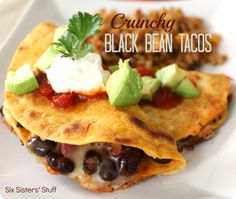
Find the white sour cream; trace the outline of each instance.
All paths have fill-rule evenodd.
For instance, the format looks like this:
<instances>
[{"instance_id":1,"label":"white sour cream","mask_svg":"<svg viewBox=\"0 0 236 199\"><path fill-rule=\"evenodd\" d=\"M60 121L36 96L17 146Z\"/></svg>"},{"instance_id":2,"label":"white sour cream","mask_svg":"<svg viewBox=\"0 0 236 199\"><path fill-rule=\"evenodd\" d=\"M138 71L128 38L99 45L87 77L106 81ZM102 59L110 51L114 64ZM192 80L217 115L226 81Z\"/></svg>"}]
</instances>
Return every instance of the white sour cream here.
<instances>
[{"instance_id":1,"label":"white sour cream","mask_svg":"<svg viewBox=\"0 0 236 199\"><path fill-rule=\"evenodd\" d=\"M48 79L53 89L58 93L74 92L79 93L85 94L92 95L98 92L105 91L105 84L110 74L109 71L104 70L102 66L102 61L100 55L95 53L88 53L86 56L78 60L73 60L68 57L63 57L60 55L58 55L53 63L50 68L45 71Z\"/></svg>"}]
</instances>

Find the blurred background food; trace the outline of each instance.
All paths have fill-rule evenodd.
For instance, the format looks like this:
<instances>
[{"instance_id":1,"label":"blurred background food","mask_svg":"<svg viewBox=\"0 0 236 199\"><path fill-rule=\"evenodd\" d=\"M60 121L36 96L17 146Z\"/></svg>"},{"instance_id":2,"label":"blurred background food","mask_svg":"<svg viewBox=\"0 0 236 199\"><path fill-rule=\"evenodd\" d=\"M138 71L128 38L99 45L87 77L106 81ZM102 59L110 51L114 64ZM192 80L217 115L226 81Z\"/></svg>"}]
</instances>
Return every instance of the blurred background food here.
<instances>
[{"instance_id":1,"label":"blurred background food","mask_svg":"<svg viewBox=\"0 0 236 199\"><path fill-rule=\"evenodd\" d=\"M109 65L114 65L118 63L119 58L126 59L132 57L131 62L132 66L140 66L150 68L152 67L159 68L169 64L176 63L182 68L191 70L196 69L204 64L210 63L211 64L216 65L224 63L226 59L226 55L219 54L219 46L221 41L221 37L216 34L212 34L212 37L210 41L212 46L212 51L209 53L180 53L180 39L178 34L181 33L189 34L196 33L209 33L207 25L203 19L198 17L192 16L186 16L181 9L172 8L168 9L164 8L160 10L155 10L150 12L146 14L140 10L136 10L133 14L125 17L131 19L147 19L151 20L158 19L163 12L166 12L166 19L176 20L173 29L169 33L173 33L173 52L167 53L161 52L157 53L153 53L145 52L144 43L144 37L145 33L165 33L163 29L153 29L149 28L133 29L127 29L125 26L119 29L115 29L111 28L111 21L114 16L118 13L114 10L100 10L99 13L104 19L103 24L101 28L102 33L101 33L91 39L94 46L94 50L101 54L104 64ZM139 33L139 39L137 43L138 52L130 53L126 52L114 53L106 53L104 50L104 37L105 33L113 33L115 40L114 42L115 48L118 48L119 42L119 35L122 33Z\"/></svg>"}]
</instances>

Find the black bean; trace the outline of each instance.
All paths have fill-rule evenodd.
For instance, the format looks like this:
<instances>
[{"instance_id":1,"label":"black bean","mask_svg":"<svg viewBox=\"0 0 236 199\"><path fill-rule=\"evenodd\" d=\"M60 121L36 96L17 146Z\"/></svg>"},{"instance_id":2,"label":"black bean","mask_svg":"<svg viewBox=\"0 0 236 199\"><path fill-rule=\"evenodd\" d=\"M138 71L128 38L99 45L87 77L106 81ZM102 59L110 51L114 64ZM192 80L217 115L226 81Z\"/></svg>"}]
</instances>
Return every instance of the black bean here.
<instances>
[{"instance_id":1,"label":"black bean","mask_svg":"<svg viewBox=\"0 0 236 199\"><path fill-rule=\"evenodd\" d=\"M98 166L98 164L96 160L91 158L89 159L85 159L83 163L83 168L84 172L90 175L94 174L95 173L96 173Z\"/></svg>"},{"instance_id":2,"label":"black bean","mask_svg":"<svg viewBox=\"0 0 236 199\"><path fill-rule=\"evenodd\" d=\"M162 164L166 164L172 161L172 159L163 159L155 158L154 160L159 163Z\"/></svg>"},{"instance_id":3,"label":"black bean","mask_svg":"<svg viewBox=\"0 0 236 199\"><path fill-rule=\"evenodd\" d=\"M59 158L58 161L58 165L56 169L58 171L65 174L70 173L74 170L75 166L74 162L70 159L68 158L62 157L64 158Z\"/></svg>"},{"instance_id":4,"label":"black bean","mask_svg":"<svg viewBox=\"0 0 236 199\"><path fill-rule=\"evenodd\" d=\"M38 137L33 137L28 140L27 146L31 152L32 152L38 156L44 156L50 153L55 148L56 144L55 142L47 140L44 141L42 140Z\"/></svg>"},{"instance_id":5,"label":"black bean","mask_svg":"<svg viewBox=\"0 0 236 199\"><path fill-rule=\"evenodd\" d=\"M53 152L52 152L46 156L46 160L48 164L51 168L56 170L58 167L58 160L61 158L63 158L63 155L59 153Z\"/></svg>"},{"instance_id":6,"label":"black bean","mask_svg":"<svg viewBox=\"0 0 236 199\"><path fill-rule=\"evenodd\" d=\"M136 171L138 165L142 157L142 153L138 150L130 148L127 148L121 155L118 159L118 166L121 174L123 175L127 175L134 174Z\"/></svg>"},{"instance_id":7,"label":"black bean","mask_svg":"<svg viewBox=\"0 0 236 199\"><path fill-rule=\"evenodd\" d=\"M65 157L64 158L62 154L54 152L53 152L46 156L46 160L49 166L53 169L61 173L65 174L69 173L73 171L75 167L74 162L70 159Z\"/></svg>"},{"instance_id":8,"label":"black bean","mask_svg":"<svg viewBox=\"0 0 236 199\"><path fill-rule=\"evenodd\" d=\"M97 152L94 150L90 150L88 151L87 151L84 158L83 167L84 172L90 175L94 174L94 172L95 174L98 168L99 163L100 164L102 160L102 156Z\"/></svg>"},{"instance_id":9,"label":"black bean","mask_svg":"<svg viewBox=\"0 0 236 199\"><path fill-rule=\"evenodd\" d=\"M87 151L85 155L85 159L94 158L96 158L100 163L102 161L102 157L97 151L93 150L88 150L90 151Z\"/></svg>"},{"instance_id":10,"label":"black bean","mask_svg":"<svg viewBox=\"0 0 236 199\"><path fill-rule=\"evenodd\" d=\"M100 168L99 170L99 174L100 178L104 180L105 181L111 181L115 179L119 174L117 167L114 161L110 159L105 159L102 163Z\"/></svg>"}]
</instances>

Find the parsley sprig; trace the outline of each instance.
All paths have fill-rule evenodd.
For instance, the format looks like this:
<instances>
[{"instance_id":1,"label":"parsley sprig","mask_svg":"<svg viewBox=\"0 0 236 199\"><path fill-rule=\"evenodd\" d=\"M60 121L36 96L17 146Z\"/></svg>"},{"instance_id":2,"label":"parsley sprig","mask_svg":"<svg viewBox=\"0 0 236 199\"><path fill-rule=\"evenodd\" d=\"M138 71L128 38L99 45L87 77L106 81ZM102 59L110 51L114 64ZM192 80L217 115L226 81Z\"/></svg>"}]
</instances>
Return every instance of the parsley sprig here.
<instances>
[{"instance_id":1,"label":"parsley sprig","mask_svg":"<svg viewBox=\"0 0 236 199\"><path fill-rule=\"evenodd\" d=\"M68 28L67 31L57 40L58 41L53 43L59 51L61 53L65 56L67 57L71 57L73 59L78 59L84 56L92 50L92 45L90 44L86 44L85 41L88 37L93 36L101 32L99 28L103 19L97 14L93 15L88 14L90 13L83 12L85 13L79 12L78 13L73 15L69 20Z\"/></svg>"}]
</instances>

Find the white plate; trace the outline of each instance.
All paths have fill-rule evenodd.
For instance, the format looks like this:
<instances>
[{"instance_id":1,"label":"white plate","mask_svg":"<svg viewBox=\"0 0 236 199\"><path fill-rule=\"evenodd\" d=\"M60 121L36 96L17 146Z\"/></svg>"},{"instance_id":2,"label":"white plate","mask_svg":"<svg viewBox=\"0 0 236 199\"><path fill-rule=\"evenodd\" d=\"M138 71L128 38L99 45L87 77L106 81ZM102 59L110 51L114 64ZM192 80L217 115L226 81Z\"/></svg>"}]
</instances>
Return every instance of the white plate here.
<instances>
[{"instance_id":1,"label":"white plate","mask_svg":"<svg viewBox=\"0 0 236 199\"><path fill-rule=\"evenodd\" d=\"M63 176L53 176L47 173L44 167L36 162L34 157L30 155L20 143L17 137L9 132L5 125L0 124L0 195L4 198L30 199L39 198L47 199L52 198L68 198L72 199L76 198L83 199L87 198L92 199L138 198L141 199L147 198L164 199L211 198L236 198L236 126L235 122L236 114L236 107L234 101L229 108L229 117L227 121L217 132L217 136L213 139L197 146L194 151L184 152L185 157L188 161L188 165L185 171L176 175L165 177L154 177L143 182L126 190L105 194L98 194L92 193L81 187L75 182ZM72 0L68 1L62 0L44 0L38 1L30 1L16 25L0 48L0 87L1 91L0 96L0 102L3 103L3 91L4 83L7 67L14 52L19 43L36 24L42 21L50 21L59 24L66 22L69 17L78 10L84 11L93 12L101 8L114 8L124 12L130 12L137 8L141 8L146 12L155 8L174 6L175 7L180 7L189 15L196 15L205 18L210 25L211 29L223 35L224 41L222 48L229 56L229 61L222 66L216 67L206 66L204 70L210 72L225 73L236 79L236 73L235 67L236 63L236 59L234 55L236 48L235 30L232 25L235 18L234 6L230 4L230 1L208 1L200 0L196 1L172 2L137 2L115 1L102 0L98 1L92 0ZM6 186L11 187L22 187L35 188L44 186L49 188L56 185L56 193L6 193Z\"/></svg>"}]
</instances>

